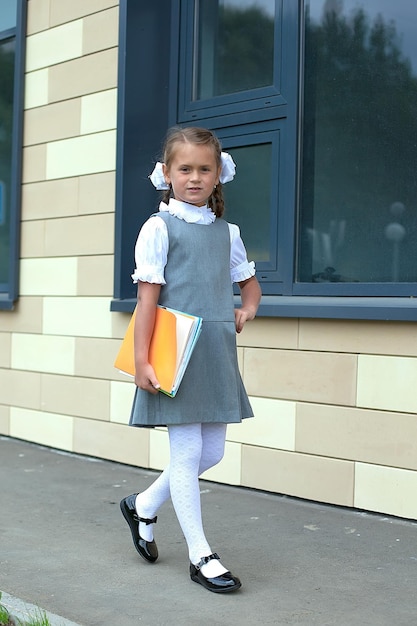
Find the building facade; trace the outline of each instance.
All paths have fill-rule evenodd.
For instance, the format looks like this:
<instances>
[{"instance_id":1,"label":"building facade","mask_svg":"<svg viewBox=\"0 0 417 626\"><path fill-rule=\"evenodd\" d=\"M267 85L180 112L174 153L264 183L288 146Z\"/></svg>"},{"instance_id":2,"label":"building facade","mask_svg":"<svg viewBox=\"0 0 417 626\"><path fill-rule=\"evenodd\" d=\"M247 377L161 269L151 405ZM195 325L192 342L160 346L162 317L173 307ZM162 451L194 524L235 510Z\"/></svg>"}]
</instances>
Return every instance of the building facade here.
<instances>
[{"instance_id":1,"label":"building facade","mask_svg":"<svg viewBox=\"0 0 417 626\"><path fill-rule=\"evenodd\" d=\"M264 296L258 316L237 339L240 367L256 418L229 427L224 461L203 476L209 480L409 518L417 518L417 305L417 200L414 166L417 156L417 48L414 43L415 1L357 0L160 1L151 6L131 0L4 0L0 9L0 398L0 434L74 452L153 469L163 469L169 456L165 429L134 429L127 426L135 386L112 367L135 301L133 246L140 226L159 203L148 177L168 126L176 124L213 127L239 167L237 176L227 193L227 219L240 225L250 258L255 261Z\"/></svg>"}]
</instances>

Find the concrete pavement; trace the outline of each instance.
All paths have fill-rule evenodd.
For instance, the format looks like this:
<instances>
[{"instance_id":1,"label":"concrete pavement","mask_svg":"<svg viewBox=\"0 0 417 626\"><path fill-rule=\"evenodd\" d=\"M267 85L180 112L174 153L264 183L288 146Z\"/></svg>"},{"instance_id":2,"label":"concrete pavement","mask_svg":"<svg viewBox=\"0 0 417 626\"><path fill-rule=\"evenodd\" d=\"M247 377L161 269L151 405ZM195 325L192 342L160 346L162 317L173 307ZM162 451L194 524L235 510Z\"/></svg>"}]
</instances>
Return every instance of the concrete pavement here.
<instances>
[{"instance_id":1,"label":"concrete pavement","mask_svg":"<svg viewBox=\"0 0 417 626\"><path fill-rule=\"evenodd\" d=\"M242 579L242 590L229 595L212 594L190 580L186 546L170 502L159 511L156 535L160 557L155 565L145 563L134 550L129 529L119 510L119 501L124 496L144 489L153 480L155 473L115 463L73 455L12 439L0 437L1 520L0 525L0 589L13 600L26 602L41 608L51 617L53 626L110 626L227 625L277 624L337 626L414 626L417 622L417 523L201 481L201 490L206 533L213 549L220 553L223 563Z\"/></svg>"}]
</instances>

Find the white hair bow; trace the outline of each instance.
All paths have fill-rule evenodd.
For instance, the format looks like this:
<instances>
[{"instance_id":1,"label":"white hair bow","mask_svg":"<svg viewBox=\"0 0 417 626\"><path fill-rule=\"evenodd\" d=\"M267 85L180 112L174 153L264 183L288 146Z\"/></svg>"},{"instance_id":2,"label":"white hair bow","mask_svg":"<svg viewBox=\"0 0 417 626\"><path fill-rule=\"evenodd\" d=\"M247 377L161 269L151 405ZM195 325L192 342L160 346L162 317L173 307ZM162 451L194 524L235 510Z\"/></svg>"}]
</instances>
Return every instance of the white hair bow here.
<instances>
[{"instance_id":1,"label":"white hair bow","mask_svg":"<svg viewBox=\"0 0 417 626\"><path fill-rule=\"evenodd\" d=\"M228 182L232 181L235 175L236 170L236 166L230 154L226 152L221 152L221 171L219 179L222 184L228 183Z\"/></svg>"},{"instance_id":2,"label":"white hair bow","mask_svg":"<svg viewBox=\"0 0 417 626\"><path fill-rule=\"evenodd\" d=\"M163 173L162 164L161 162L157 162L153 171L149 176L152 183L157 190L165 190L169 189L169 185L166 183L165 178Z\"/></svg>"}]
</instances>

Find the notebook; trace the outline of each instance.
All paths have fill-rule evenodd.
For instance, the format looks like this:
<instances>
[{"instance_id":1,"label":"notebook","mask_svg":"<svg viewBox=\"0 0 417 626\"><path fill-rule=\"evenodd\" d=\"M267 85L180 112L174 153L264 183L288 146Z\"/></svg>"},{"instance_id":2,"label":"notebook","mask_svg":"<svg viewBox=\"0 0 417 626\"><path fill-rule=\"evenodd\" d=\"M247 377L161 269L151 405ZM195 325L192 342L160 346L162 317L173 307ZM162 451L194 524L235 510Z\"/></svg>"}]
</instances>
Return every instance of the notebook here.
<instances>
[{"instance_id":1,"label":"notebook","mask_svg":"<svg viewBox=\"0 0 417 626\"><path fill-rule=\"evenodd\" d=\"M149 361L153 367L156 375L161 386L159 390L171 397L175 397L202 329L202 318L176 310L157 305L155 323L149 350ZM135 373L134 352L134 329L136 314L136 308L129 323L129 324L118 354L113 365L122 372L134 377Z\"/></svg>"}]
</instances>

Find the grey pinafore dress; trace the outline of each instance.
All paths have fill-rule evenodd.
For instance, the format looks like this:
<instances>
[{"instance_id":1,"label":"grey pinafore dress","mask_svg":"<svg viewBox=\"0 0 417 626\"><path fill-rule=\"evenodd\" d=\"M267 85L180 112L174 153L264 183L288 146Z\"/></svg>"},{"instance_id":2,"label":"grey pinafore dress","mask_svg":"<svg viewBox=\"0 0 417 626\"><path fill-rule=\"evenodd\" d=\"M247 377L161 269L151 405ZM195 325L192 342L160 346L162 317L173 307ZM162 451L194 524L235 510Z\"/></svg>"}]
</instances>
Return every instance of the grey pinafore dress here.
<instances>
[{"instance_id":1,"label":"grey pinafore dress","mask_svg":"<svg viewBox=\"0 0 417 626\"><path fill-rule=\"evenodd\" d=\"M163 211L156 214L166 222L169 241L168 261L165 270L166 285L161 286L159 304L203 317L202 331L177 394L173 399L162 393L154 395L137 387L134 399L129 425L151 427L172 424L207 423L237 423L253 414L238 368L232 284L230 277L230 238L228 224L222 219L217 219L210 225L188 223Z\"/></svg>"}]
</instances>

